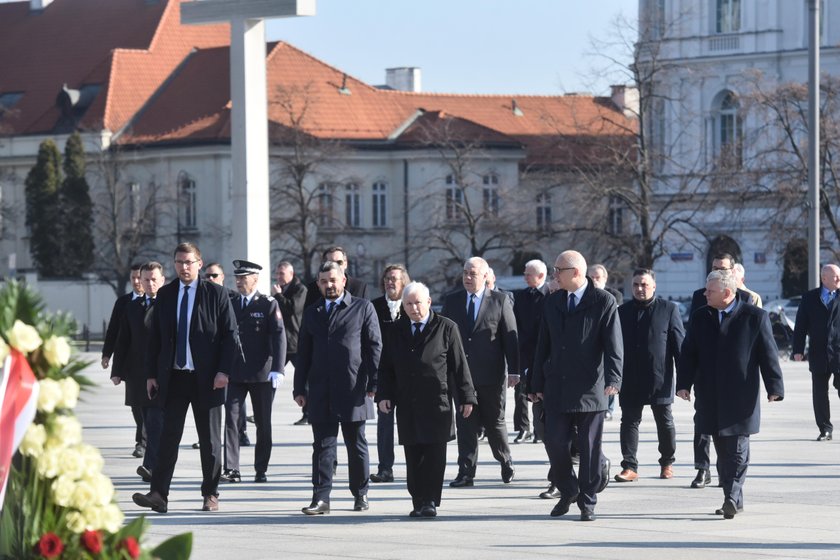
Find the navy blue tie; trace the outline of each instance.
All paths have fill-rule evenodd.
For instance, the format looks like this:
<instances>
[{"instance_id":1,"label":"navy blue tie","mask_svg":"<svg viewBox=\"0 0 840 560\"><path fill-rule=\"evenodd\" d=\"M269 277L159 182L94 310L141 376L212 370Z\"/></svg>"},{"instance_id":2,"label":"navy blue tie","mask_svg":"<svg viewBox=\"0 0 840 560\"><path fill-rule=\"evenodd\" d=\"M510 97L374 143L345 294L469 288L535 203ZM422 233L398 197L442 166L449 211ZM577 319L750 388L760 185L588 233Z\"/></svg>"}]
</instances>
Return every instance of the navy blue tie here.
<instances>
[{"instance_id":1,"label":"navy blue tie","mask_svg":"<svg viewBox=\"0 0 840 560\"><path fill-rule=\"evenodd\" d=\"M176 365L180 368L185 368L187 361L188 322L188 292L190 285L185 286L180 306L177 335L176 354Z\"/></svg>"},{"instance_id":2,"label":"navy blue tie","mask_svg":"<svg viewBox=\"0 0 840 560\"><path fill-rule=\"evenodd\" d=\"M475 294L470 294L470 299L467 311L467 320L468 332L472 332L475 322Z\"/></svg>"},{"instance_id":3,"label":"navy blue tie","mask_svg":"<svg viewBox=\"0 0 840 560\"><path fill-rule=\"evenodd\" d=\"M569 312L573 312L575 310L576 306L576 296L574 293L570 293L568 297L568 310Z\"/></svg>"}]
</instances>

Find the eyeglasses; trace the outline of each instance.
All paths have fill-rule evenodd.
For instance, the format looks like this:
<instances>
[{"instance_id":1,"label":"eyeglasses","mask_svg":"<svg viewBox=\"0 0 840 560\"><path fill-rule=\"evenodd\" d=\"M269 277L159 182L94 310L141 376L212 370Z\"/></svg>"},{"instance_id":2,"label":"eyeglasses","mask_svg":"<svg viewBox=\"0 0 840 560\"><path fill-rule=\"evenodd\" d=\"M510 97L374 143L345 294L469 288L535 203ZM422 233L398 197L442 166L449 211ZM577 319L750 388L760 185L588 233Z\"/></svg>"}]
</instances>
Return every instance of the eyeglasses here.
<instances>
[{"instance_id":1,"label":"eyeglasses","mask_svg":"<svg viewBox=\"0 0 840 560\"><path fill-rule=\"evenodd\" d=\"M464 271L463 273L463 277L470 278L477 278L481 275L480 274L476 272L470 272Z\"/></svg>"},{"instance_id":2,"label":"eyeglasses","mask_svg":"<svg viewBox=\"0 0 840 560\"><path fill-rule=\"evenodd\" d=\"M575 270L575 267L555 267L557 266L553 267L553 273L555 274L559 274L563 271L570 270Z\"/></svg>"},{"instance_id":3,"label":"eyeglasses","mask_svg":"<svg viewBox=\"0 0 840 560\"><path fill-rule=\"evenodd\" d=\"M205 278L210 279L215 279L219 277L220 275L220 273L206 273L205 276Z\"/></svg>"},{"instance_id":4,"label":"eyeglasses","mask_svg":"<svg viewBox=\"0 0 840 560\"><path fill-rule=\"evenodd\" d=\"M176 260L174 261L176 266L191 266L199 262L198 260Z\"/></svg>"}]
</instances>

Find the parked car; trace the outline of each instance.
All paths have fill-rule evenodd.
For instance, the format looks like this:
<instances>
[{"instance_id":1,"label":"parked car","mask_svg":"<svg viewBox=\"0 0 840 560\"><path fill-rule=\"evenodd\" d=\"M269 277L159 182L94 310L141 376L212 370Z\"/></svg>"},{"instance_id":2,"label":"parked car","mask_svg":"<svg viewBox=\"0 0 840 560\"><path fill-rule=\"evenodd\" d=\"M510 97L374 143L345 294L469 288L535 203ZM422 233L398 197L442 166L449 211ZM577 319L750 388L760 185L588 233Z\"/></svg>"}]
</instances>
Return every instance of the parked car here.
<instances>
[{"instance_id":1,"label":"parked car","mask_svg":"<svg viewBox=\"0 0 840 560\"><path fill-rule=\"evenodd\" d=\"M766 311L780 313L778 312L783 311L788 320L793 323L795 320L798 309L801 302L801 296L795 296L790 298L774 300L765 303L763 307Z\"/></svg>"}]
</instances>

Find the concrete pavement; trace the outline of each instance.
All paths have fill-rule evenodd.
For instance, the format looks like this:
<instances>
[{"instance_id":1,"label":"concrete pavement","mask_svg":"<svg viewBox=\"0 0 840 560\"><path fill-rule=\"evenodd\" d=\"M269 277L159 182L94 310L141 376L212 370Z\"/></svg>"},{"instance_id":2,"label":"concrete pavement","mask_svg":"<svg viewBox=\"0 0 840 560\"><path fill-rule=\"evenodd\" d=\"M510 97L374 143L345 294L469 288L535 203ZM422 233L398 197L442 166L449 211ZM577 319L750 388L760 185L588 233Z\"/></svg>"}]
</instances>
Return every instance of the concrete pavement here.
<instances>
[{"instance_id":1,"label":"concrete pavement","mask_svg":"<svg viewBox=\"0 0 840 560\"><path fill-rule=\"evenodd\" d=\"M347 484L346 454L339 444L339 467L329 515L308 517L299 512L311 499L311 429L291 424L300 417L288 382L279 388L273 410L274 446L267 484L253 484L253 447L242 448L243 484L221 486L219 513L201 513L199 452L189 446L198 439L188 419L166 515L147 512L153 524L145 539L152 544L185 530L194 532L193 558L303 558L461 558L502 559L534 557L650 559L807 558L840 559L840 440L819 443L811 409L810 378L806 365L784 362L786 397L781 403L763 403L762 432L752 438L752 459L745 488L745 512L728 521L713 513L723 502L720 488L690 489L695 472L692 462L693 405L680 401L673 406L678 432L677 461L673 480L660 480L655 425L648 409L640 426L639 481L622 484L613 482L599 497L595 523L579 523L577 507L559 519L548 515L555 502L536 497L546 486L547 461L542 444L511 444L516 471L516 480L506 486L486 445L482 445L475 488L445 489L437 519L409 519L411 504L405 485L404 455L398 446L395 484L371 484L369 512L354 512ZM123 387L114 387L98 364L98 354L85 355L94 363L85 372L96 384L77 407L86 442L100 447L127 520L145 512L132 503L131 494L149 490L134 472L140 461L133 458L133 428L130 412L123 404ZM619 414L605 425L604 448L613 463L612 476L620 471ZM447 481L455 476L457 449L453 441L449 448ZM376 468L375 423L367 423L373 472ZM839 422L840 405L835 391L830 398ZM255 439L254 426L249 424L250 439Z\"/></svg>"}]
</instances>

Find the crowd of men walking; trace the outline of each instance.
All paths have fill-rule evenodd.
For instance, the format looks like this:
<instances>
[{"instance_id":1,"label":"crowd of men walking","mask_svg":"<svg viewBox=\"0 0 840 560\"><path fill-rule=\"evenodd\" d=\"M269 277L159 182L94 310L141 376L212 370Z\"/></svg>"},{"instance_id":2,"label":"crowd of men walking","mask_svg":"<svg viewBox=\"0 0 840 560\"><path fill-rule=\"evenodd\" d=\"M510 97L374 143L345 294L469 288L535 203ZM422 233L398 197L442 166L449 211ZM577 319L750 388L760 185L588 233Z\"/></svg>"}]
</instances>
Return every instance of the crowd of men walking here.
<instances>
[{"instance_id":1,"label":"crowd of men walking","mask_svg":"<svg viewBox=\"0 0 840 560\"><path fill-rule=\"evenodd\" d=\"M177 279L164 286L163 265L149 261L132 272L133 293L117 299L103 349L102 367L112 366L112 382L126 384L126 401L136 421L134 456L144 459L137 471L151 490L132 496L136 505L165 513L188 408L192 408L201 460L203 510L217 511L219 482L241 482L240 446L246 443L246 397L250 397L256 431L254 483L267 482L272 446L270 413L277 388L293 370L293 395L313 433L312 502L301 511L309 516L329 513L340 429L347 452L349 485L356 511L367 511L369 483L394 482L394 426L405 455L407 488L412 500L411 517L435 517L441 500L448 442L457 438L458 473L449 488L473 487L482 437L500 466L501 481L510 483L516 474L505 422L506 390L515 388L514 441L543 441L549 462L548 489L539 497L558 500L549 515L562 516L576 503L582 521L594 521L597 496L610 482L610 462L602 451L603 427L617 400L620 411L621 471L611 479L626 484L639 479L639 427L645 406L650 406L658 433L660 478L672 479L677 437L671 407L675 396L695 402L694 489L711 484L710 445L715 443L717 476L725 498L717 513L730 520L744 509L743 487L750 458L750 435L758 432L762 381L769 403L784 399L778 348L759 296L743 285L744 269L730 254L716 255L705 286L694 292L689 322L685 327L676 304L657 296L655 271L641 268L632 272L632 298L604 289L608 271L601 265L589 266L577 251L563 251L554 262L550 282L547 265L536 259L524 265L525 288L511 292L495 289L492 271L485 260L475 256L464 263L461 288L444 296L440 313L434 312L428 287L411 279L405 265L387 265L381 277L383 295L371 301L368 285L347 275L347 253L338 246L326 250L314 283L304 286L288 261L277 264L271 296L256 290L262 266L245 260L233 261L236 290L224 289L222 265L212 262L201 278L202 256L195 244L181 243L173 253ZM827 383L840 371L840 313L835 298L840 282L840 267L828 265L822 269L822 286L804 295L795 324L792 358L804 360L806 335L819 442L832 439ZM365 428L377 406L377 470L371 474Z\"/></svg>"}]
</instances>

